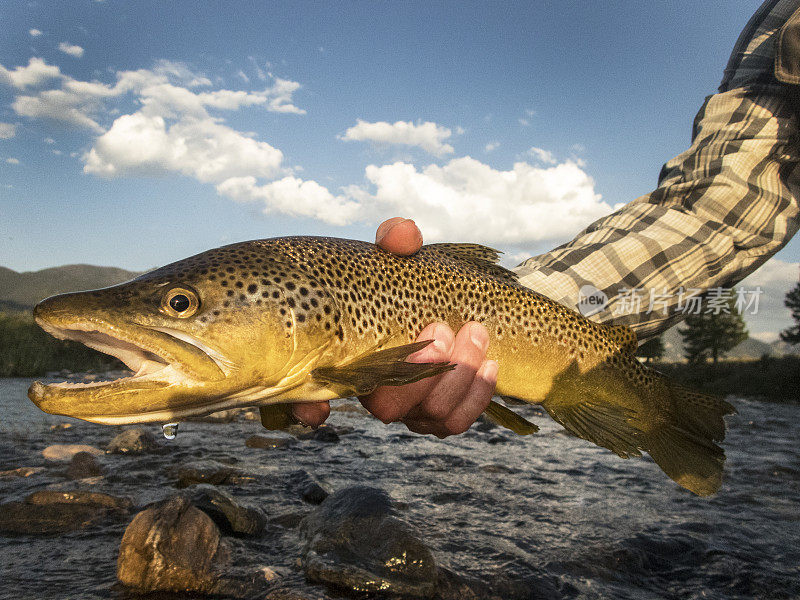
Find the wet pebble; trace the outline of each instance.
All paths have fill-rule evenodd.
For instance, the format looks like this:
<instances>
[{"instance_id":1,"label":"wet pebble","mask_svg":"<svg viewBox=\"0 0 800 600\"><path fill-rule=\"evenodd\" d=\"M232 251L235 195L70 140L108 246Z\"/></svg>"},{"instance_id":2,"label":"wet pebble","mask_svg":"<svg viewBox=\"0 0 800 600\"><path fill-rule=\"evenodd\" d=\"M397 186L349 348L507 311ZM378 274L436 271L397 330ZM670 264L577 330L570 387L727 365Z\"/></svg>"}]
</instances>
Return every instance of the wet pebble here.
<instances>
[{"instance_id":1,"label":"wet pebble","mask_svg":"<svg viewBox=\"0 0 800 600\"><path fill-rule=\"evenodd\" d=\"M87 528L114 516L118 517L127 513L131 506L130 500L95 492L43 490L30 495L22 502L10 502L0 506L0 533L7 535L44 535L59 534Z\"/></svg>"},{"instance_id":2,"label":"wet pebble","mask_svg":"<svg viewBox=\"0 0 800 600\"><path fill-rule=\"evenodd\" d=\"M381 592L412 598L431 597L435 592L438 573L434 559L430 551L410 526L394 516L390 498L383 490L369 487L357 486L340 490L330 496L301 522L300 530L305 543L302 559L303 570L310 580L361 593Z\"/></svg>"},{"instance_id":3,"label":"wet pebble","mask_svg":"<svg viewBox=\"0 0 800 600\"><path fill-rule=\"evenodd\" d=\"M25 478L30 476L41 472L45 470L45 467L19 467L17 468L0 471L0 477L16 477Z\"/></svg>"},{"instance_id":4,"label":"wet pebble","mask_svg":"<svg viewBox=\"0 0 800 600\"><path fill-rule=\"evenodd\" d=\"M85 451L81 451L73 455L72 459L65 473L66 477L72 480L82 479L91 477L95 477L103 474L104 470L96 455Z\"/></svg>"},{"instance_id":5,"label":"wet pebble","mask_svg":"<svg viewBox=\"0 0 800 600\"><path fill-rule=\"evenodd\" d=\"M288 476L288 487L297 492L300 497L306 502L317 505L322 503L329 495L329 491L324 487L318 479L306 471L302 470L292 471Z\"/></svg>"},{"instance_id":6,"label":"wet pebble","mask_svg":"<svg viewBox=\"0 0 800 600\"><path fill-rule=\"evenodd\" d=\"M223 490L207 484L198 484L192 488L191 500L194 505L210 516L223 532L247 536L256 536L262 532L266 524L266 518L263 512L258 508L239 501Z\"/></svg>"},{"instance_id":7,"label":"wet pebble","mask_svg":"<svg viewBox=\"0 0 800 600\"><path fill-rule=\"evenodd\" d=\"M141 454L160 450L161 446L156 439L154 435L145 429L136 427L138 428L128 429L115 436L108 444L106 448L109 453L118 454Z\"/></svg>"},{"instance_id":8,"label":"wet pebble","mask_svg":"<svg viewBox=\"0 0 800 600\"><path fill-rule=\"evenodd\" d=\"M218 485L248 482L251 478L239 469L213 460L202 460L186 463L170 469L170 473L177 478L177 487L184 488L194 484L203 483L213 485Z\"/></svg>"},{"instance_id":9,"label":"wet pebble","mask_svg":"<svg viewBox=\"0 0 800 600\"><path fill-rule=\"evenodd\" d=\"M80 452L86 452L98 456L104 454L102 450L92 446L83 444L54 444L46 448L42 451L42 455L46 460L53 461L70 461L74 455Z\"/></svg>"}]
</instances>

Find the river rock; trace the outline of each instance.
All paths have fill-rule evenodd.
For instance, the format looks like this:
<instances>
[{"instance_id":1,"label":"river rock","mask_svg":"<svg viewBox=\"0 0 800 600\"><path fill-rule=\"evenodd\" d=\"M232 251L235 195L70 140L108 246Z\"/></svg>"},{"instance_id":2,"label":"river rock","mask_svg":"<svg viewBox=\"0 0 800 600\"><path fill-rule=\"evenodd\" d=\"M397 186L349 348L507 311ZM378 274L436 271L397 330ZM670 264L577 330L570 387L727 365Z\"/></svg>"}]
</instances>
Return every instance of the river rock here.
<instances>
[{"instance_id":1,"label":"river rock","mask_svg":"<svg viewBox=\"0 0 800 600\"><path fill-rule=\"evenodd\" d=\"M66 471L65 475L70 479L75 480L98 476L102 474L104 470L96 456L88 452L82 451L74 454L69 466Z\"/></svg>"},{"instance_id":2,"label":"river rock","mask_svg":"<svg viewBox=\"0 0 800 600\"><path fill-rule=\"evenodd\" d=\"M30 495L22 502L10 502L0 506L0 533L5 534L43 535L63 533L87 528L111 517L118 517L128 512L131 506L130 500L96 492L41 490Z\"/></svg>"},{"instance_id":3,"label":"river rock","mask_svg":"<svg viewBox=\"0 0 800 600\"><path fill-rule=\"evenodd\" d=\"M41 490L30 494L25 501L30 504L45 505L66 504L88 506L120 513L128 513L134 504L129 498L115 496L99 492L93 492L77 490Z\"/></svg>"},{"instance_id":4,"label":"river rock","mask_svg":"<svg viewBox=\"0 0 800 600\"><path fill-rule=\"evenodd\" d=\"M137 514L126 529L121 543L117 565L117 578L122 584L142 592L164 591L213 593L217 590L221 571L229 562L229 548L220 536L220 531L210 517L192 505L188 498L182 495L176 495Z\"/></svg>"},{"instance_id":5,"label":"river rock","mask_svg":"<svg viewBox=\"0 0 800 600\"><path fill-rule=\"evenodd\" d=\"M115 436L108 444L106 448L109 453L120 454L141 454L155 451L159 451L161 447L154 436L145 428L136 428L128 429Z\"/></svg>"},{"instance_id":6,"label":"river rock","mask_svg":"<svg viewBox=\"0 0 800 600\"><path fill-rule=\"evenodd\" d=\"M203 483L213 485L217 485L246 482L252 479L243 472L235 467L211 460L200 460L186 463L170 470L173 475L177 477L177 487L184 488L194 484Z\"/></svg>"},{"instance_id":7,"label":"river rock","mask_svg":"<svg viewBox=\"0 0 800 600\"><path fill-rule=\"evenodd\" d=\"M80 452L86 452L98 456L104 454L103 451L95 447L83 444L56 444L46 447L42 452L43 457L47 460L54 461L70 461L74 455Z\"/></svg>"},{"instance_id":8,"label":"river rock","mask_svg":"<svg viewBox=\"0 0 800 600\"><path fill-rule=\"evenodd\" d=\"M288 487L295 492L306 502L317 505L322 503L329 495L329 491L320 483L318 479L303 469L290 472L287 477Z\"/></svg>"},{"instance_id":9,"label":"river rock","mask_svg":"<svg viewBox=\"0 0 800 600\"><path fill-rule=\"evenodd\" d=\"M394 516L390 498L384 491L366 486L356 486L335 492L301 522L300 529L305 545L302 557L302 565L307 577L311 580L362 593L382 592L407 597L431 597L435 592L438 573L434 559L430 551L409 525Z\"/></svg>"},{"instance_id":10,"label":"river rock","mask_svg":"<svg viewBox=\"0 0 800 600\"><path fill-rule=\"evenodd\" d=\"M45 467L18 467L18 468L0 471L0 477L12 477L25 478L30 476L41 472L45 470Z\"/></svg>"},{"instance_id":11,"label":"river rock","mask_svg":"<svg viewBox=\"0 0 800 600\"><path fill-rule=\"evenodd\" d=\"M223 490L207 484L198 484L192 488L191 500L194 505L210 516L223 532L249 536L256 536L262 532L266 524L266 518L263 512L258 508L239 501Z\"/></svg>"}]
</instances>

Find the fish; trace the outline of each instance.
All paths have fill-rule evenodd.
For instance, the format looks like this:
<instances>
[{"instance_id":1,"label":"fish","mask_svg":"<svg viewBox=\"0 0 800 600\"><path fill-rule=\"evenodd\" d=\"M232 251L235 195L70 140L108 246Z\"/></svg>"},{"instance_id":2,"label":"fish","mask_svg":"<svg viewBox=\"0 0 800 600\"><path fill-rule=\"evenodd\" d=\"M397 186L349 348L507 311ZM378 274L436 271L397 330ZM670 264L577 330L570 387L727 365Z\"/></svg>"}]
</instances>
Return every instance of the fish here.
<instances>
[{"instance_id":1,"label":"fish","mask_svg":"<svg viewBox=\"0 0 800 600\"><path fill-rule=\"evenodd\" d=\"M411 363L405 359L429 343L413 341L426 325L437 320L457 329L469 321L483 322L490 334L487 356L499 364L496 393L504 402L491 401L485 417L523 435L534 433L539 428L507 406L518 402L538 405L570 433L627 458L647 453L674 482L702 497L715 493L721 485L724 459L725 416L736 411L727 401L685 389L636 359L637 335L627 326L600 324L522 285L515 274L498 264L500 252L478 244L446 243L424 245L414 256L396 256L368 242L325 237L292 236L242 242L213 249L150 271L128 282L102 289L48 297L34 307L35 322L55 338L73 340L120 359L135 374L111 382L32 384L28 396L42 411L110 425L151 422L169 423L238 407L259 407L264 427L279 428L291 423L289 403L322 401L368 394L381 385L401 385L443 373L455 367L449 363Z\"/></svg>"}]
</instances>

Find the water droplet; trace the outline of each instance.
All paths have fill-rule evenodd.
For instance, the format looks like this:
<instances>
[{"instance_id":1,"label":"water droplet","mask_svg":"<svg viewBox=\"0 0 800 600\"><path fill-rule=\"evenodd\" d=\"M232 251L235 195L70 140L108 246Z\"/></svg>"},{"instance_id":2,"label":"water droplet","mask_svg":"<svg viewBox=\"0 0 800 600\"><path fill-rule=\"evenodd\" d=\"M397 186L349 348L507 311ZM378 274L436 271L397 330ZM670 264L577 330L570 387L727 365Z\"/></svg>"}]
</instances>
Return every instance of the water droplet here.
<instances>
[{"instance_id":1,"label":"water droplet","mask_svg":"<svg viewBox=\"0 0 800 600\"><path fill-rule=\"evenodd\" d=\"M177 435L179 423L175 422L176 423L167 423L162 425L162 430L163 434L166 439L171 440L175 439Z\"/></svg>"}]
</instances>

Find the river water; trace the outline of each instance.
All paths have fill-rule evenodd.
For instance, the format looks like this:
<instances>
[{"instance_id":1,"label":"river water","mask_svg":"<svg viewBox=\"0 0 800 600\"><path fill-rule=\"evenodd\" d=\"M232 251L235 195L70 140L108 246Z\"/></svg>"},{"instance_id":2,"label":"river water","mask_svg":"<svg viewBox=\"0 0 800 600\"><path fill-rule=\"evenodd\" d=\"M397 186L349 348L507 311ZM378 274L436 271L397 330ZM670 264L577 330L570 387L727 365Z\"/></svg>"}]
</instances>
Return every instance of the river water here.
<instances>
[{"instance_id":1,"label":"river water","mask_svg":"<svg viewBox=\"0 0 800 600\"><path fill-rule=\"evenodd\" d=\"M489 583L503 580L516 597L655 599L666 598L800 598L800 406L729 398L740 414L728 418L726 478L720 493L708 499L698 498L677 487L649 460L626 460L562 432L559 426L530 406L519 411L542 427L540 433L523 439L501 429L476 428L445 440L411 434L400 424L386 425L355 411L336 411L328 422L353 431L334 444L309 441L274 450L248 448L244 442L249 435L263 432L257 422L241 420L227 424L183 423L175 441L162 440L169 452L142 456L107 455L101 458L108 474L98 480L67 481L41 457L43 448L55 443L85 443L102 448L121 430L43 414L26 399L27 379L0 379L0 469L46 466L45 470L26 478L0 478L0 502L19 500L38 488L87 489L130 497L139 508L176 491L168 469L190 460L209 459L232 464L258 477L247 484L225 486L235 497L259 504L276 524L313 509L288 490L298 469L305 470L333 490L361 483L383 488L401 505L401 518L415 525L441 565L458 574ZM0 537L0 598L134 598L115 583L116 557L126 521L54 537ZM297 566L300 545L295 528L270 525L262 538L243 542L254 565L278 566L302 597L334 598L326 589L306 583ZM51 430L52 424L72 421L72 428Z\"/></svg>"}]
</instances>

